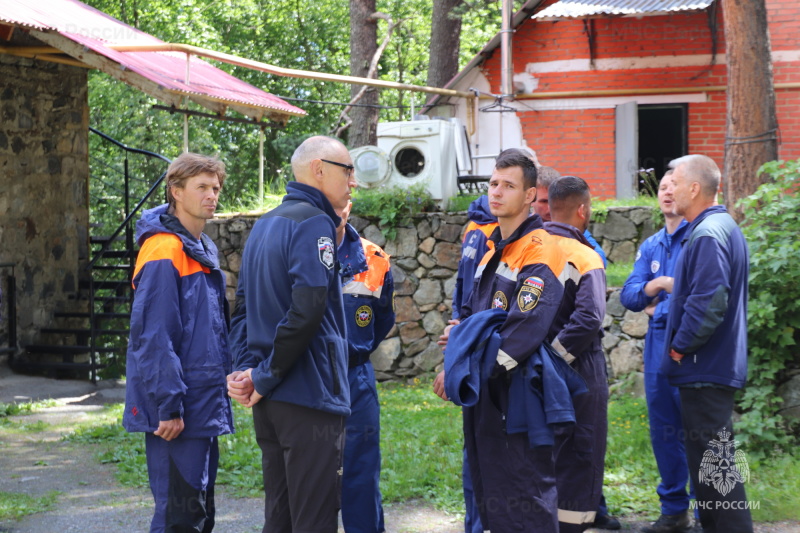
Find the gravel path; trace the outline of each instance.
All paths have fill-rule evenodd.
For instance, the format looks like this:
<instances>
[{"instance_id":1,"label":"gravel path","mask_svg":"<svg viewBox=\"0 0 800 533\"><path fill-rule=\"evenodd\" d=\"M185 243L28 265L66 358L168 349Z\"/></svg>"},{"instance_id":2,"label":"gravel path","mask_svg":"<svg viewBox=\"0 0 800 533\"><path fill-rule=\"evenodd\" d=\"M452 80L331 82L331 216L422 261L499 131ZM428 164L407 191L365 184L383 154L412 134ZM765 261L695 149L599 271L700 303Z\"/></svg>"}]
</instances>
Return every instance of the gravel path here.
<instances>
[{"instance_id":1,"label":"gravel path","mask_svg":"<svg viewBox=\"0 0 800 533\"><path fill-rule=\"evenodd\" d=\"M59 381L33 377L12 375L6 370L0 370L0 403L52 397L57 399L57 405L28 416L10 417L16 422L24 424L45 423L36 431L7 431L0 425L0 491L23 493L39 497L57 490L53 507L50 511L27 516L19 521L0 521L0 533L126 533L147 531L152 510L152 500L149 491L124 487L115 480L115 466L98 464L93 447L62 441L61 437L80 421L89 419L92 412L101 410L104 403L123 401L124 389L117 384L105 382L99 388L84 382ZM385 506L387 533L460 533L463 529L461 518L448 515L423 502L407 502ZM263 518L263 503L261 499L231 497L222 486L217 497L217 523L215 533L256 533L260 531ZM800 533L800 522L757 524L755 533ZM623 520L623 530L636 531L648 522L633 517Z\"/></svg>"}]
</instances>

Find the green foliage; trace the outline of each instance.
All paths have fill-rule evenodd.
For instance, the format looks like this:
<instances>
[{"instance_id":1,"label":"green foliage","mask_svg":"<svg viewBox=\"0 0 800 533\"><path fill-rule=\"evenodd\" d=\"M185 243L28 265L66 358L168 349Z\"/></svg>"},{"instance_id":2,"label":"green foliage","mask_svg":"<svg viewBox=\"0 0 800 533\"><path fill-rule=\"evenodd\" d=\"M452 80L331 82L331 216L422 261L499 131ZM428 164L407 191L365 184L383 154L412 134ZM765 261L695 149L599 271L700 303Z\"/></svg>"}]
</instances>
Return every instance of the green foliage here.
<instances>
[{"instance_id":1,"label":"green foliage","mask_svg":"<svg viewBox=\"0 0 800 533\"><path fill-rule=\"evenodd\" d=\"M10 492L0 491L0 520L16 520L29 515L50 510L53 506L56 499L61 493L57 491L51 491L40 497L34 497L27 494Z\"/></svg>"},{"instance_id":2,"label":"green foliage","mask_svg":"<svg viewBox=\"0 0 800 533\"><path fill-rule=\"evenodd\" d=\"M57 401L50 399L33 402L11 403L0 403L0 418L12 416L29 414L35 411L35 410L55 406Z\"/></svg>"},{"instance_id":3,"label":"green foliage","mask_svg":"<svg viewBox=\"0 0 800 533\"><path fill-rule=\"evenodd\" d=\"M353 204L352 213L359 216L377 218L382 232L387 239L392 240L396 237L398 227L406 226L410 224L414 215L424 212L436 211L438 206L423 183L418 183L406 189L398 187L370 189L356 189L353 195Z\"/></svg>"},{"instance_id":4,"label":"green foliage","mask_svg":"<svg viewBox=\"0 0 800 533\"><path fill-rule=\"evenodd\" d=\"M458 195L453 197L449 199L447 206L447 210L450 212L464 212L468 211L470 204L481 195Z\"/></svg>"},{"instance_id":5,"label":"green foliage","mask_svg":"<svg viewBox=\"0 0 800 533\"><path fill-rule=\"evenodd\" d=\"M633 262L628 262L624 263L608 263L606 270L606 275L607 287L622 287L633 269Z\"/></svg>"},{"instance_id":6,"label":"green foliage","mask_svg":"<svg viewBox=\"0 0 800 533\"><path fill-rule=\"evenodd\" d=\"M749 305L748 310L749 383L738 403L745 411L737 429L749 452L760 457L769 456L775 447L789 447L794 442L783 419L777 414L781 401L775 390L778 384L785 379L787 370L800 367L800 264L797 259L800 255L800 196L797 191L800 184L800 161L775 161L763 165L759 172L766 172L773 180L761 186L754 194L741 200L738 205L743 209L745 216L743 227L750 249Z\"/></svg>"},{"instance_id":7,"label":"green foliage","mask_svg":"<svg viewBox=\"0 0 800 533\"><path fill-rule=\"evenodd\" d=\"M413 385L386 383L380 385L379 394L381 405L381 449L383 461L381 473L381 489L385 502L396 502L419 498L430 501L438 508L454 512L464 509L461 476L463 435L462 431L461 410L450 402L444 402L432 392L432 381L415 379Z\"/></svg>"}]
</instances>

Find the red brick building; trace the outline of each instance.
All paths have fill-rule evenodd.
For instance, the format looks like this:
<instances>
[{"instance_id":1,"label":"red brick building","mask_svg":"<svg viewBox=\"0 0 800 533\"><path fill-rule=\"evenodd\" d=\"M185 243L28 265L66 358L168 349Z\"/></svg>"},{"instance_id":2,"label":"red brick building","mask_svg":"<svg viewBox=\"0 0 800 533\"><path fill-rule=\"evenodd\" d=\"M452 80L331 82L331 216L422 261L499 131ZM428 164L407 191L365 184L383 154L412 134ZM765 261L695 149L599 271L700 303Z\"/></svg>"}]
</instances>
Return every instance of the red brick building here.
<instances>
[{"instance_id":1,"label":"red brick building","mask_svg":"<svg viewBox=\"0 0 800 533\"><path fill-rule=\"evenodd\" d=\"M724 14L720 0L654 0L646 3L629 0L570 0L531 0L514 17L515 30L511 48L514 99L498 102L485 96L476 107L468 110L466 102L441 98L428 102L438 104L428 112L433 115L458 116L468 124L474 153L488 155L508 147L526 145L536 150L542 164L586 178L597 197L631 196L635 189L635 171L639 168L654 168L660 175L669 159L689 153L704 153L723 165L726 120L726 72ZM766 0L768 14L779 129L779 158L800 159L800 4L795 0ZM474 88L484 93L501 94L501 49L498 35L447 87L462 90ZM473 173L490 173L490 160L484 160ZM633 13L631 6L646 4L649 10Z\"/></svg>"}]
</instances>

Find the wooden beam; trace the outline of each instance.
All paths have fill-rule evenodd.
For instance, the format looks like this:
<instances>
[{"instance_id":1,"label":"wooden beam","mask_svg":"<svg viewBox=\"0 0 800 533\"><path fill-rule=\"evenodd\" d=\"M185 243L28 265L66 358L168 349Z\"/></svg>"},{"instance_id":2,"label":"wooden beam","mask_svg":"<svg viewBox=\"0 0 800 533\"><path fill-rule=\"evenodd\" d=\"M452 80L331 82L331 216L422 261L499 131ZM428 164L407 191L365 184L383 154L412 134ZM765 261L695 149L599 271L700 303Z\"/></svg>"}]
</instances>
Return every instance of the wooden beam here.
<instances>
[{"instance_id":1,"label":"wooden beam","mask_svg":"<svg viewBox=\"0 0 800 533\"><path fill-rule=\"evenodd\" d=\"M10 41L14 31L15 27L16 26L4 24L0 24L0 39L7 41Z\"/></svg>"},{"instance_id":2,"label":"wooden beam","mask_svg":"<svg viewBox=\"0 0 800 533\"><path fill-rule=\"evenodd\" d=\"M0 54L4 54L13 56L26 58L84 68L92 68L87 65L68 56L60 53L60 50L50 47L16 47L0 46Z\"/></svg>"}]
</instances>

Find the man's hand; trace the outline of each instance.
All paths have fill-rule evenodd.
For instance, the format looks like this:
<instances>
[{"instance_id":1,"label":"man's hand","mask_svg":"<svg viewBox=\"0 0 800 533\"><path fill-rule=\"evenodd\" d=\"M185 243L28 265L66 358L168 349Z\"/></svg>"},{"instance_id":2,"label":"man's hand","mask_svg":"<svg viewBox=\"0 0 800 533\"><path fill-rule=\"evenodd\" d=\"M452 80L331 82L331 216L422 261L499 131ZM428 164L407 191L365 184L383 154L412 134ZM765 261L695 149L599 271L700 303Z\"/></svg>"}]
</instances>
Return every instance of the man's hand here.
<instances>
[{"instance_id":1,"label":"man's hand","mask_svg":"<svg viewBox=\"0 0 800 533\"><path fill-rule=\"evenodd\" d=\"M246 407L251 407L263 398L255 389L251 378L252 368L242 371L236 371L227 376L227 383L228 395L237 402Z\"/></svg>"},{"instance_id":2,"label":"man's hand","mask_svg":"<svg viewBox=\"0 0 800 533\"><path fill-rule=\"evenodd\" d=\"M657 296L660 291L663 290L671 294L674 283L674 278L669 276L660 276L648 282L644 287L644 291L647 296L653 297Z\"/></svg>"},{"instance_id":3,"label":"man's hand","mask_svg":"<svg viewBox=\"0 0 800 533\"><path fill-rule=\"evenodd\" d=\"M444 384L444 380L445 374L442 370L436 377L433 384L433 389L435 393L443 400L448 401L449 399L446 394Z\"/></svg>"},{"instance_id":4,"label":"man's hand","mask_svg":"<svg viewBox=\"0 0 800 533\"><path fill-rule=\"evenodd\" d=\"M446 347L449 337L450 332L454 326L460 324L460 320L456 319L452 319L448 321L448 326L446 326L444 330L442 335L441 335L437 344L441 346Z\"/></svg>"},{"instance_id":5,"label":"man's hand","mask_svg":"<svg viewBox=\"0 0 800 533\"><path fill-rule=\"evenodd\" d=\"M650 304L642 311L650 317L653 317L655 312L657 303L655 302L654 302Z\"/></svg>"},{"instance_id":6,"label":"man's hand","mask_svg":"<svg viewBox=\"0 0 800 533\"><path fill-rule=\"evenodd\" d=\"M154 435L158 436L167 441L170 441L178 437L184 428L184 421L180 418L176 418L168 421L160 421L158 429L154 433Z\"/></svg>"}]
</instances>

